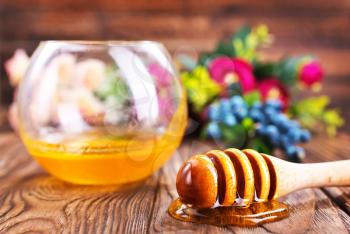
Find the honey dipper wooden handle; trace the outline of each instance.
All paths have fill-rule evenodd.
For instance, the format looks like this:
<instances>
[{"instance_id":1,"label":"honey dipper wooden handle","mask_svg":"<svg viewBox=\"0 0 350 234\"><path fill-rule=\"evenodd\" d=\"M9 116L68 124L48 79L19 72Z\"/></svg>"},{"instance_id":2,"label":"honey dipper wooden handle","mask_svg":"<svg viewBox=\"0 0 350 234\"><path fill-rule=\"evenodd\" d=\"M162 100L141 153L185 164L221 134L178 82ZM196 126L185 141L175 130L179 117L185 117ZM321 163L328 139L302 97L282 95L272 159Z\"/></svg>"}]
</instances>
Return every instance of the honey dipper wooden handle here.
<instances>
[{"instance_id":1,"label":"honey dipper wooden handle","mask_svg":"<svg viewBox=\"0 0 350 234\"><path fill-rule=\"evenodd\" d=\"M276 172L277 184L277 189L275 197L279 197L294 191L305 188L314 187L337 186L343 186L350 185L350 160L346 160L330 162L318 163L312 163L300 164L287 162L276 158L271 156L267 156L273 164Z\"/></svg>"},{"instance_id":2,"label":"honey dipper wooden handle","mask_svg":"<svg viewBox=\"0 0 350 234\"><path fill-rule=\"evenodd\" d=\"M297 190L310 187L335 186L341 186L350 185L350 160L323 163L305 164L300 164L288 162L269 155L262 154L254 150L247 149L241 150L232 148L224 150L212 150L206 153L193 156L184 162L177 175L176 186L181 201L186 204L190 204L198 208L208 208L216 206L247 205L255 201L259 202L277 198Z\"/></svg>"}]
</instances>

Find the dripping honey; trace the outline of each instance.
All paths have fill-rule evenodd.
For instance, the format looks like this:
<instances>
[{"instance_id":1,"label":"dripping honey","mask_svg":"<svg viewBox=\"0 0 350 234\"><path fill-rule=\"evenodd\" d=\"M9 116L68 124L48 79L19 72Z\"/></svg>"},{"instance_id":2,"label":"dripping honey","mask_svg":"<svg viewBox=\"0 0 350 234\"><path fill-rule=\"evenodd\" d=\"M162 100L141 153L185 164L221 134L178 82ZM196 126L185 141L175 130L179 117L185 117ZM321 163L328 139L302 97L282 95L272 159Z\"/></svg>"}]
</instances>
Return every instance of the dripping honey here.
<instances>
[{"instance_id":1,"label":"dripping honey","mask_svg":"<svg viewBox=\"0 0 350 234\"><path fill-rule=\"evenodd\" d=\"M166 130L160 135L144 132L135 133L131 136L116 137L106 130L101 129L80 135L67 137L59 143L55 144L33 139L22 132L22 138L29 152L48 172L61 179L69 182L81 184L113 184L129 186L148 177L161 166L171 155L180 143L186 124L186 107L184 98L180 103L176 112L173 116Z\"/></svg>"},{"instance_id":2,"label":"dripping honey","mask_svg":"<svg viewBox=\"0 0 350 234\"><path fill-rule=\"evenodd\" d=\"M289 216L289 209L287 205L274 200L266 202L255 202L247 206L230 206L224 207L220 206L206 209L197 209L189 205L183 204L179 199L172 202L168 210L169 214L174 218L182 221L215 225L219 226L232 225L246 227L255 227L267 223L280 220Z\"/></svg>"}]
</instances>

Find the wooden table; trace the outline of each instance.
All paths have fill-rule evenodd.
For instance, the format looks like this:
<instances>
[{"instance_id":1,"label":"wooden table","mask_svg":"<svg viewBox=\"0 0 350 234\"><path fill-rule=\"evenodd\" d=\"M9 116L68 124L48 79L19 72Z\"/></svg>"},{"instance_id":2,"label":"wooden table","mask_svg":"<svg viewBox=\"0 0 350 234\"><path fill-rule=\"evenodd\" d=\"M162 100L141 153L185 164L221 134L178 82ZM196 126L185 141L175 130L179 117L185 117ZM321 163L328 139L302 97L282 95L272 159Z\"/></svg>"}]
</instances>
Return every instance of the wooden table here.
<instances>
[{"instance_id":1,"label":"wooden table","mask_svg":"<svg viewBox=\"0 0 350 234\"><path fill-rule=\"evenodd\" d=\"M22 233L27 232L56 233L141 233L170 232L183 233L195 231L201 233L312 233L349 233L350 229L350 187L342 188L307 189L293 193L282 199L291 206L291 213L289 218L278 222L267 224L257 228L221 227L180 222L171 218L167 212L168 205L177 195L175 187L175 178L177 170L184 159L198 152L202 152L213 147L213 143L203 142L192 139L186 140L165 166L145 182L142 187L135 191L123 192L117 192L113 186L82 186L65 183L47 174L39 166L26 152L24 147L19 138L11 132L2 132L0 136L0 233ZM307 155L306 161L311 162L344 159L349 158L350 136L345 133L341 133L335 138L315 137L310 143L306 145Z\"/></svg>"}]
</instances>

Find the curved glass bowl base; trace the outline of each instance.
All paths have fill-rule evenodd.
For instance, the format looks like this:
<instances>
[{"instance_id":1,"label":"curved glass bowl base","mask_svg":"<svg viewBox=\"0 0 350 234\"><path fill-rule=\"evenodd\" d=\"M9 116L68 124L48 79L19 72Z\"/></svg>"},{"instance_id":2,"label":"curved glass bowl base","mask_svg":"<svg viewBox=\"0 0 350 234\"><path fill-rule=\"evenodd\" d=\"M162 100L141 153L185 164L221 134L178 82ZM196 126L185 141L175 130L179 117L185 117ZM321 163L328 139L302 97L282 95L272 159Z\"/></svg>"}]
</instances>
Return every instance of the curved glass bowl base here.
<instances>
[{"instance_id":1,"label":"curved glass bowl base","mask_svg":"<svg viewBox=\"0 0 350 234\"><path fill-rule=\"evenodd\" d=\"M152 174L162 166L174 152L180 144L186 125L186 117L185 100L183 100L165 132L160 136L156 136L152 133L142 132L128 136L115 136L105 129L91 132L78 136L74 135L58 144L47 143L39 140L34 140L22 134L22 138L29 152L38 163L51 174L62 180L76 184L103 185L111 184L118 185L122 187L130 187L130 184L144 180Z\"/></svg>"},{"instance_id":2,"label":"curved glass bowl base","mask_svg":"<svg viewBox=\"0 0 350 234\"><path fill-rule=\"evenodd\" d=\"M149 153L150 147L143 152L131 151L126 152L122 148L120 152L115 152L111 154L85 155L68 155L67 152L56 152L53 154L47 155L48 150L41 155L35 153L31 153L38 163L51 174L65 181L77 184L83 184L100 185L113 184L124 185L143 180L150 176L155 171L159 169L172 154L180 143L180 139L175 140L168 147L157 146L153 153ZM146 141L142 143L148 144Z\"/></svg>"}]
</instances>

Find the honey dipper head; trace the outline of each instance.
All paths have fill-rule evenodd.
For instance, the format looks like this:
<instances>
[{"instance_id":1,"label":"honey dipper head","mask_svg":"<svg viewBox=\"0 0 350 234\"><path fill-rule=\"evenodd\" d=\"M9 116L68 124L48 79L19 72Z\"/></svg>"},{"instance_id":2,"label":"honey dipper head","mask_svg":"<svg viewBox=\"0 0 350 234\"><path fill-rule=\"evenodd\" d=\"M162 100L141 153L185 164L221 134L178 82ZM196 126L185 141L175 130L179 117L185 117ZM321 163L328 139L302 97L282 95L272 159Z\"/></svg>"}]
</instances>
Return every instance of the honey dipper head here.
<instances>
[{"instance_id":1,"label":"honey dipper head","mask_svg":"<svg viewBox=\"0 0 350 234\"><path fill-rule=\"evenodd\" d=\"M176 182L176 187L180 198L182 202L188 204L192 204L193 206L201 208L202 207L212 207L215 203L217 198L218 184L218 180L216 171L212 161L205 155L197 155L192 157L184 163L178 172Z\"/></svg>"},{"instance_id":2,"label":"honey dipper head","mask_svg":"<svg viewBox=\"0 0 350 234\"><path fill-rule=\"evenodd\" d=\"M254 201L264 201L276 197L276 176L275 171L270 161L265 155L261 154L254 150L240 150L231 148L223 151L219 150L212 150L204 154L193 156L184 163L178 172L176 184L177 189L180 199L183 203L191 205L198 208L209 208L215 205L226 206L236 205L241 206L247 206Z\"/></svg>"}]
</instances>

